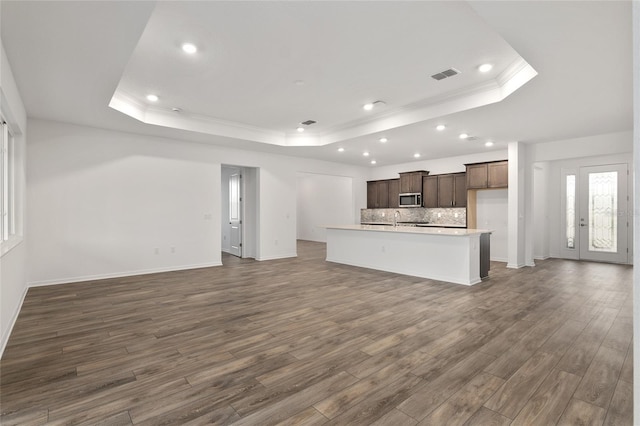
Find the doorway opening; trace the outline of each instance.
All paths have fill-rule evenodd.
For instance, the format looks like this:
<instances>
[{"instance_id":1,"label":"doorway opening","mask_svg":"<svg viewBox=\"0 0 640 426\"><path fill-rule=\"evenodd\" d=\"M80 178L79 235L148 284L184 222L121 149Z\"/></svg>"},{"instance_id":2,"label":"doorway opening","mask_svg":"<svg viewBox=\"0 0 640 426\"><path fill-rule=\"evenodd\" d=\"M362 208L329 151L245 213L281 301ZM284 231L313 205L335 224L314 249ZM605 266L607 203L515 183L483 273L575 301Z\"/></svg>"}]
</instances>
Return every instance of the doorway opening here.
<instances>
[{"instance_id":1,"label":"doorway opening","mask_svg":"<svg viewBox=\"0 0 640 426\"><path fill-rule=\"evenodd\" d=\"M257 247L258 188L257 182L258 178L258 169L249 167L230 165L221 165L221 248L223 253L222 260L231 258L225 254L238 258L255 258Z\"/></svg>"}]
</instances>

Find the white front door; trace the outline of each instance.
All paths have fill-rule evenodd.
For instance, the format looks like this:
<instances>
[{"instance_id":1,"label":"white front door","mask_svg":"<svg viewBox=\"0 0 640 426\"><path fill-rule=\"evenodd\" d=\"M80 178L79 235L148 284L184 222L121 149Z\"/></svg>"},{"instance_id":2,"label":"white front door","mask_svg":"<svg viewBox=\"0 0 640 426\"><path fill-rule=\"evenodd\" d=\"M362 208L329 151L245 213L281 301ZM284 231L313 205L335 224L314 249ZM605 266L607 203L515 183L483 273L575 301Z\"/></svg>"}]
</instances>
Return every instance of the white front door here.
<instances>
[{"instance_id":1,"label":"white front door","mask_svg":"<svg viewBox=\"0 0 640 426\"><path fill-rule=\"evenodd\" d=\"M581 167L579 173L579 196L578 225L577 230L579 234L579 258L585 260L625 263L628 261L628 251L627 184L627 164L622 164L607 165L586 167Z\"/></svg>"},{"instance_id":2,"label":"white front door","mask_svg":"<svg viewBox=\"0 0 640 426\"><path fill-rule=\"evenodd\" d=\"M241 173L233 173L229 179L229 202L230 212L229 216L230 220L230 253L238 257L242 257L242 196Z\"/></svg>"}]
</instances>

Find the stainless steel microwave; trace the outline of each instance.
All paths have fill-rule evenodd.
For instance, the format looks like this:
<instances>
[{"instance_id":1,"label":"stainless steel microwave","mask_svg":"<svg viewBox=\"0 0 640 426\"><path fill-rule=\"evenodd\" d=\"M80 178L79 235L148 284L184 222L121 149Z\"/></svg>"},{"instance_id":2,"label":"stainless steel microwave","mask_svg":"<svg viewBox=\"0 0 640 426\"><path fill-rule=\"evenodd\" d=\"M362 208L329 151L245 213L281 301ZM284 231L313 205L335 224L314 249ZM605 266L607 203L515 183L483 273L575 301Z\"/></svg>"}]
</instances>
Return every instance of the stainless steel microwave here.
<instances>
[{"instance_id":1,"label":"stainless steel microwave","mask_svg":"<svg viewBox=\"0 0 640 426\"><path fill-rule=\"evenodd\" d=\"M421 193L404 193L399 195L399 207L422 207Z\"/></svg>"}]
</instances>

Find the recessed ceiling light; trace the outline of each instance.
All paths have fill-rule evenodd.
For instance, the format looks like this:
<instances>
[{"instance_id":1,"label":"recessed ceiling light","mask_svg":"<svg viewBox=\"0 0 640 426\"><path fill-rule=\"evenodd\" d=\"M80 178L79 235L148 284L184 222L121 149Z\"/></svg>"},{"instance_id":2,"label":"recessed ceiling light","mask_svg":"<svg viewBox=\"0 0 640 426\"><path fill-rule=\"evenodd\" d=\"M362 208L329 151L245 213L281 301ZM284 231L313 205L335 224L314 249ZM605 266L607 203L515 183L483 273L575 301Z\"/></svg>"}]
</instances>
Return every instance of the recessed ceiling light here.
<instances>
[{"instance_id":1,"label":"recessed ceiling light","mask_svg":"<svg viewBox=\"0 0 640 426\"><path fill-rule=\"evenodd\" d=\"M385 101L377 100L371 103L364 104L363 107L364 110L369 111L373 109L375 107L386 105Z\"/></svg>"},{"instance_id":2,"label":"recessed ceiling light","mask_svg":"<svg viewBox=\"0 0 640 426\"><path fill-rule=\"evenodd\" d=\"M365 151L364 153L363 151L363 156L368 157L370 155L369 152Z\"/></svg>"},{"instance_id":3,"label":"recessed ceiling light","mask_svg":"<svg viewBox=\"0 0 640 426\"><path fill-rule=\"evenodd\" d=\"M441 131L442 131L447 127L443 124L440 124L436 126L436 130Z\"/></svg>"},{"instance_id":4,"label":"recessed ceiling light","mask_svg":"<svg viewBox=\"0 0 640 426\"><path fill-rule=\"evenodd\" d=\"M383 137L378 140L382 143L385 143L389 140L385 137Z\"/></svg>"},{"instance_id":5,"label":"recessed ceiling light","mask_svg":"<svg viewBox=\"0 0 640 426\"><path fill-rule=\"evenodd\" d=\"M376 160L371 160L370 164L371 163L373 165L375 165L377 163Z\"/></svg>"},{"instance_id":6,"label":"recessed ceiling light","mask_svg":"<svg viewBox=\"0 0 640 426\"><path fill-rule=\"evenodd\" d=\"M460 139L467 139L469 137L468 134L464 133L461 133L459 136Z\"/></svg>"},{"instance_id":7,"label":"recessed ceiling light","mask_svg":"<svg viewBox=\"0 0 640 426\"><path fill-rule=\"evenodd\" d=\"M146 96L146 99L151 102L155 102L159 100L158 96L154 94L150 94Z\"/></svg>"},{"instance_id":8,"label":"recessed ceiling light","mask_svg":"<svg viewBox=\"0 0 640 426\"><path fill-rule=\"evenodd\" d=\"M494 145L495 144L491 141L487 141L485 144L486 147L490 147Z\"/></svg>"},{"instance_id":9,"label":"recessed ceiling light","mask_svg":"<svg viewBox=\"0 0 640 426\"><path fill-rule=\"evenodd\" d=\"M493 68L493 65L488 63L487 63L480 65L478 68L479 71L485 73L489 71Z\"/></svg>"},{"instance_id":10,"label":"recessed ceiling light","mask_svg":"<svg viewBox=\"0 0 640 426\"><path fill-rule=\"evenodd\" d=\"M421 155L418 153L416 153L412 156L414 156L414 158L420 158Z\"/></svg>"},{"instance_id":11,"label":"recessed ceiling light","mask_svg":"<svg viewBox=\"0 0 640 426\"><path fill-rule=\"evenodd\" d=\"M197 52L197 48L194 44L190 43L185 43L182 45L182 49L185 53L192 54L193 54Z\"/></svg>"},{"instance_id":12,"label":"recessed ceiling light","mask_svg":"<svg viewBox=\"0 0 640 426\"><path fill-rule=\"evenodd\" d=\"M296 128L296 130L301 133L305 131L304 127L300 126Z\"/></svg>"},{"instance_id":13,"label":"recessed ceiling light","mask_svg":"<svg viewBox=\"0 0 640 426\"><path fill-rule=\"evenodd\" d=\"M338 152L343 152L346 150L342 147L340 147L339 149L338 147Z\"/></svg>"}]
</instances>

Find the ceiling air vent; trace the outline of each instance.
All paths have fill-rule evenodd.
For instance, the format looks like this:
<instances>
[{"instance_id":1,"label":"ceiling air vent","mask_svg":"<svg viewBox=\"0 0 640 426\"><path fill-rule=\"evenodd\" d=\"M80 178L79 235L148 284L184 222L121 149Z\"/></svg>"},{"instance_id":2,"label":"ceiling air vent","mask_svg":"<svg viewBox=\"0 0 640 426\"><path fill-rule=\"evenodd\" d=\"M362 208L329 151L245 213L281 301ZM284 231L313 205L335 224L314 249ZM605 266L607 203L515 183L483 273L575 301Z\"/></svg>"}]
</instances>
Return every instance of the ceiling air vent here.
<instances>
[{"instance_id":1,"label":"ceiling air vent","mask_svg":"<svg viewBox=\"0 0 640 426\"><path fill-rule=\"evenodd\" d=\"M438 80L442 80L446 78L454 76L460 73L460 71L459 71L454 68L450 68L450 69L445 70L435 74L431 76L433 79Z\"/></svg>"},{"instance_id":2,"label":"ceiling air vent","mask_svg":"<svg viewBox=\"0 0 640 426\"><path fill-rule=\"evenodd\" d=\"M313 120L307 120L303 122L301 122L301 124L309 126L308 125L314 124L317 122Z\"/></svg>"},{"instance_id":3,"label":"ceiling air vent","mask_svg":"<svg viewBox=\"0 0 640 426\"><path fill-rule=\"evenodd\" d=\"M478 137L474 136L470 136L466 138L467 141L471 141L478 140Z\"/></svg>"}]
</instances>

